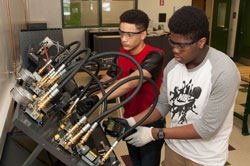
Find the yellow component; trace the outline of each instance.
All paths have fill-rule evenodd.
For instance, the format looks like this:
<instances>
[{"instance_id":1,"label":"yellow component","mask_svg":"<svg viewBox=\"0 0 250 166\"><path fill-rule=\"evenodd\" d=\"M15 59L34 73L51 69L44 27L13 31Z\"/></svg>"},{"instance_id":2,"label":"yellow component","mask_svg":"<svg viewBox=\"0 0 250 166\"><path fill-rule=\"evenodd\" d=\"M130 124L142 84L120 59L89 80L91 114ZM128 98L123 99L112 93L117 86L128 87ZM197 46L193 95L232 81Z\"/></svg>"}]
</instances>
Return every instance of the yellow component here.
<instances>
[{"instance_id":1,"label":"yellow component","mask_svg":"<svg viewBox=\"0 0 250 166\"><path fill-rule=\"evenodd\" d=\"M34 99L38 98L36 97L38 96L34 94L32 97Z\"/></svg>"},{"instance_id":2,"label":"yellow component","mask_svg":"<svg viewBox=\"0 0 250 166\"><path fill-rule=\"evenodd\" d=\"M45 114L40 113L40 117L41 119L44 115Z\"/></svg>"},{"instance_id":3,"label":"yellow component","mask_svg":"<svg viewBox=\"0 0 250 166\"><path fill-rule=\"evenodd\" d=\"M61 124L60 127L62 129L64 129L65 128L64 124Z\"/></svg>"},{"instance_id":4,"label":"yellow component","mask_svg":"<svg viewBox=\"0 0 250 166\"><path fill-rule=\"evenodd\" d=\"M89 153L92 154L96 159L97 155L95 153L90 150Z\"/></svg>"},{"instance_id":5,"label":"yellow component","mask_svg":"<svg viewBox=\"0 0 250 166\"><path fill-rule=\"evenodd\" d=\"M58 134L55 135L55 140L58 140L60 137L60 135Z\"/></svg>"}]
</instances>

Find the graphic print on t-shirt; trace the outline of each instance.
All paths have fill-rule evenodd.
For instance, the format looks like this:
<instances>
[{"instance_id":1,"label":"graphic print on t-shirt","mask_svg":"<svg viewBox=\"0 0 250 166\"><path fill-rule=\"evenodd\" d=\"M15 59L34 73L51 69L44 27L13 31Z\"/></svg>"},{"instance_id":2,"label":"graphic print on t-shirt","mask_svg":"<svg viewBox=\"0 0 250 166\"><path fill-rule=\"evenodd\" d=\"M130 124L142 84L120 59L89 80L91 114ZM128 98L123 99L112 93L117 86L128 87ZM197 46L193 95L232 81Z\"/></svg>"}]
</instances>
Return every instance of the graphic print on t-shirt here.
<instances>
[{"instance_id":1,"label":"graphic print on t-shirt","mask_svg":"<svg viewBox=\"0 0 250 166\"><path fill-rule=\"evenodd\" d=\"M198 98L199 98L202 91L201 87L198 86L194 87L194 85L192 83L192 78L187 84L186 81L183 81L183 83L182 87L180 87L176 86L173 91L170 91L170 98L171 112L172 114L171 119L174 120L172 119L176 116L178 116L178 122L179 124L188 123L186 116L189 111L191 111L193 114L198 115L198 113L194 110L196 109L196 105L195 103Z\"/></svg>"}]
</instances>

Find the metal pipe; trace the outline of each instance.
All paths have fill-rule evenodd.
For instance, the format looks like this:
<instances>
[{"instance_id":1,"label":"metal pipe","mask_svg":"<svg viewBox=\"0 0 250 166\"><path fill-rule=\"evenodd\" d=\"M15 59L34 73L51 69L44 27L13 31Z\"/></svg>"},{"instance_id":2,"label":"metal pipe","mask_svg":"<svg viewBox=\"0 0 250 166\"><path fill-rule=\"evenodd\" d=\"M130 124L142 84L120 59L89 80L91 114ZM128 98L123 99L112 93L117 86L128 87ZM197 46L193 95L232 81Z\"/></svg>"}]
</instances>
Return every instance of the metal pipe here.
<instances>
[{"instance_id":1,"label":"metal pipe","mask_svg":"<svg viewBox=\"0 0 250 166\"><path fill-rule=\"evenodd\" d=\"M12 29L11 20L9 5L9 4L8 0L6 0L6 6L8 18L8 22L10 35L10 41L11 45L12 57L13 63L12 61L13 67L13 72L15 76L16 80L17 79L16 64L16 58L14 46L13 39Z\"/></svg>"}]
</instances>

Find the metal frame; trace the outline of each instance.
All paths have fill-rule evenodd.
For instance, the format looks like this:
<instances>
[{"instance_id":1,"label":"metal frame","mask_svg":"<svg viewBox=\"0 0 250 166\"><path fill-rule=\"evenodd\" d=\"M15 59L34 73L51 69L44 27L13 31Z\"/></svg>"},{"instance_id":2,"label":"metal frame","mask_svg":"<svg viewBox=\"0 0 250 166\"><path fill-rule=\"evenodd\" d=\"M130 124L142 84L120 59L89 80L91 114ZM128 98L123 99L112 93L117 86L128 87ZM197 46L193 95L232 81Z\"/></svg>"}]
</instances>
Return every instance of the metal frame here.
<instances>
[{"instance_id":1,"label":"metal frame","mask_svg":"<svg viewBox=\"0 0 250 166\"><path fill-rule=\"evenodd\" d=\"M31 154L26 160L23 165L24 166L31 166L33 162L37 157L43 149L54 155L54 156L65 164L69 166L87 166L90 164L88 164L79 158L73 156L67 151L60 146L56 146L56 144L51 141L55 134L59 133L58 132L60 116L56 113L52 114L45 122L42 126L28 116L27 114L20 110L20 105L18 104L15 110L13 121L13 124L18 128L24 132L24 133L38 144L34 151ZM110 147L110 144L107 139L103 131L99 125L93 133L92 136L87 142L86 145L97 147L101 147L100 142L101 141L103 141L106 145ZM115 154L109 158L105 164L106 165L111 165L111 163L117 160L117 158ZM95 145L89 145L90 143Z\"/></svg>"}]
</instances>

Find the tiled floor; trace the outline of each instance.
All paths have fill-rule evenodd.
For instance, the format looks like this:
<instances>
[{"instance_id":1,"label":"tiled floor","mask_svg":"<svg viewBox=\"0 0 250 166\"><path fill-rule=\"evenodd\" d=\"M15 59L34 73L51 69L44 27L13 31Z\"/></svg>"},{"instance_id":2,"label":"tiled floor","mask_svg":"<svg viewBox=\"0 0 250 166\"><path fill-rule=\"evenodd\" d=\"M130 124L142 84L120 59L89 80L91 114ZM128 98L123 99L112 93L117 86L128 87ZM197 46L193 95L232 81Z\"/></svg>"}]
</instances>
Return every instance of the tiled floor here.
<instances>
[{"instance_id":1,"label":"tiled floor","mask_svg":"<svg viewBox=\"0 0 250 166\"><path fill-rule=\"evenodd\" d=\"M250 165L249 161L250 157L250 135L246 136L244 136L241 134L242 124L242 120L238 119L239 118L234 117L234 121L233 130L230 139L230 145L236 149L229 152L229 157L228 162L233 166L248 166ZM236 112L240 113L242 116L244 113L244 111L245 107L243 106L246 102L247 93L246 90L243 89L246 88L247 83L243 81L241 83L240 91L239 89L238 95L236 100L235 111ZM248 129L250 129L250 116L248 116ZM241 64L236 64L239 65Z\"/></svg>"},{"instance_id":2,"label":"tiled floor","mask_svg":"<svg viewBox=\"0 0 250 166\"><path fill-rule=\"evenodd\" d=\"M230 139L230 144L231 148L229 149L233 149L235 150L230 150L229 154L228 165L233 166L248 166L250 165L249 161L250 157L250 135L248 136L244 136L241 134L242 122L241 120L235 117L234 116L234 121L233 130ZM238 92L237 100L236 101L235 112L239 112L242 116L244 112L244 108L243 105L244 105L246 101L246 97L247 93L244 88L246 88L247 83L242 81L241 85L242 83L241 91ZM124 158L121 156L127 156L128 154L127 147L126 149L126 144L122 141L116 146L115 150L114 150L122 166L129 166L131 165L126 165L122 158ZM113 112L111 116L119 116L118 112ZM114 142L114 139L110 137L107 138L109 139L111 144ZM169 114L166 119L167 119L167 126L169 123L170 119ZM164 152L164 148L163 146L162 153L162 161L163 159ZM250 130L250 122L248 122L248 127ZM248 121L250 121L250 118L248 118ZM110 106L112 107L112 103ZM236 64L239 65L241 64Z\"/></svg>"}]
</instances>

